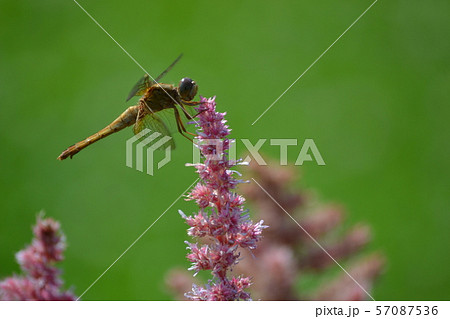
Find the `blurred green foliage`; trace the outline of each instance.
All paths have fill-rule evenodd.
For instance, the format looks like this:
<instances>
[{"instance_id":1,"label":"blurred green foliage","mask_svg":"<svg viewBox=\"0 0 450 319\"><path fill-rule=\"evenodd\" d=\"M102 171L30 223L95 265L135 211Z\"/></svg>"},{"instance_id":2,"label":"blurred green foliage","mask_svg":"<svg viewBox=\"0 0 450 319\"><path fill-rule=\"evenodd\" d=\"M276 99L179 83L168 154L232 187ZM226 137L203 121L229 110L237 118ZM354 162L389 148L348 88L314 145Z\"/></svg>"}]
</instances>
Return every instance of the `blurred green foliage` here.
<instances>
[{"instance_id":1,"label":"blurred green foliage","mask_svg":"<svg viewBox=\"0 0 450 319\"><path fill-rule=\"evenodd\" d=\"M351 223L362 221L372 224L374 234L372 249L384 250L388 260L387 271L375 288L374 297L381 300L449 299L449 154L450 54L449 1L380 1L351 29L255 125L250 124L372 3L367 1L190 1L79 1L143 67L156 77L182 51L184 58L165 78L166 83L177 83L184 75L196 79L202 96L217 95L218 109L225 111L235 138L248 138L255 143L258 138L314 138L327 166L306 163L301 169L303 178L300 184L316 190L324 200L343 203L349 212ZM70 243L63 264L65 282L79 295L195 180L194 169L183 164L192 161L191 146L181 136L176 137L178 146L172 161L152 177L125 166L125 142L132 134L130 130L116 134L83 151L72 160L60 162L55 159L65 148L105 126L128 106L124 101L129 90L143 72L72 0L0 1L0 147L0 278L18 271L13 255L31 239L31 226L39 209L60 221ZM188 266L185 256L186 227L176 210L192 212L196 207L180 199L96 284L82 299L89 300L163 300L172 298L164 288L164 274L175 265ZM279 148L266 143L262 150L275 159L279 153ZM294 162L300 148L291 147L288 158Z\"/></svg>"}]
</instances>

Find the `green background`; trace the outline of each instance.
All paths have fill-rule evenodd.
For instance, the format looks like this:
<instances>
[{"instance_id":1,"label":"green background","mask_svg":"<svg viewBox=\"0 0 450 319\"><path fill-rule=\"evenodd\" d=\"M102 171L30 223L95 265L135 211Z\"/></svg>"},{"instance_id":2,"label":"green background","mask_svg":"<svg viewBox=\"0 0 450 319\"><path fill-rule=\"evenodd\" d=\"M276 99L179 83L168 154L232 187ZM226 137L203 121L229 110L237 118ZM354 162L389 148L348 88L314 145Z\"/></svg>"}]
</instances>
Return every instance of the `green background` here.
<instances>
[{"instance_id":1,"label":"green background","mask_svg":"<svg viewBox=\"0 0 450 319\"><path fill-rule=\"evenodd\" d=\"M313 138L327 165L318 166L310 162L301 167L302 180L298 183L318 192L323 200L342 203L348 210L350 223L367 222L373 227L374 241L370 248L384 251L388 261L386 272L374 289L375 300L450 299L449 242L449 174L450 30L448 1L379 1L255 125L250 124L372 3L368 1L127 1L80 1L80 3L151 75L156 76L183 51L185 57L164 79L166 83L177 83L184 75L196 79L202 96L217 96L218 109L227 112L233 138L248 138L254 143L260 138ZM41 209L61 222L69 243L63 265L65 282L79 295L195 180L194 169L183 165L192 161L191 146L180 136L175 137L178 145L172 161L151 177L125 165L125 140L133 135L131 130L118 133L81 152L72 160L60 162L55 159L66 147L104 127L129 105L124 102L129 90L143 72L72 0L1 1L0 5L0 244L0 278L19 271L13 257L31 238L30 228ZM172 298L164 288L164 274L175 265L188 266L185 256L186 227L176 210L191 212L196 208L190 203L180 200L84 296L84 300L164 300ZM262 150L273 158L279 157L279 148L266 143ZM294 162L299 152L300 146L289 148L289 159Z\"/></svg>"}]
</instances>

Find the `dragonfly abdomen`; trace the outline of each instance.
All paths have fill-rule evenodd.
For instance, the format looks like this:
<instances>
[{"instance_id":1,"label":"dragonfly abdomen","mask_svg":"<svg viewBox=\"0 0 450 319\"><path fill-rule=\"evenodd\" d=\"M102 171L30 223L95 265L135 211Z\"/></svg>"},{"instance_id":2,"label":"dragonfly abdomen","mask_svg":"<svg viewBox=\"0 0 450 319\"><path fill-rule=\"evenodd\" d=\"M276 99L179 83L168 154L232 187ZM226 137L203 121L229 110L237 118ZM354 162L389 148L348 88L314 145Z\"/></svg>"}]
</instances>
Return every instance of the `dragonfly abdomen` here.
<instances>
[{"instance_id":1,"label":"dragonfly abdomen","mask_svg":"<svg viewBox=\"0 0 450 319\"><path fill-rule=\"evenodd\" d=\"M71 158L80 151L90 145L108 136L125 128L134 124L135 123L139 113L139 106L131 106L124 112L115 120L103 129L83 140L71 146L64 151L62 153L57 159L59 160L63 160L69 157Z\"/></svg>"}]
</instances>

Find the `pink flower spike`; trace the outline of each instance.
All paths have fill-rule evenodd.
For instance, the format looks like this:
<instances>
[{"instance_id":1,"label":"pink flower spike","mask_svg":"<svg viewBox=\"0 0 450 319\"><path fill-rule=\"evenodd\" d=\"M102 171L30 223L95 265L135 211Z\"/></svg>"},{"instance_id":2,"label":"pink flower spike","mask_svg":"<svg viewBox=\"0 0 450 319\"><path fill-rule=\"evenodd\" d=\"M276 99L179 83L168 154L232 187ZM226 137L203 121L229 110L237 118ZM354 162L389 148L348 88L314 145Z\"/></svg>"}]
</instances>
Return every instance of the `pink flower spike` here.
<instances>
[{"instance_id":1,"label":"pink flower spike","mask_svg":"<svg viewBox=\"0 0 450 319\"><path fill-rule=\"evenodd\" d=\"M200 177L200 182L193 188L188 196L188 200L194 200L199 207L199 212L188 217L180 213L190 227L187 234L198 239L209 239L208 243L199 247L197 243L187 243L189 252L186 257L193 264L189 269L195 272L194 276L201 270L209 270L212 274L212 278L205 287L193 285L191 292L184 295L192 300L251 300L250 295L244 290L250 286L250 279L246 277L235 277L228 274L237 263L240 255L238 251L241 248L254 249L262 237L262 230L268 226L263 226L263 220L255 224L249 220L247 212L243 207L245 199L232 191L241 181L233 176L241 177L239 173L231 168L242 163L239 161L232 161L227 157L231 142L227 137L231 131L226 124L225 113L220 113L216 111L215 97L208 99L201 97L201 103L197 108L198 114L196 118L198 130L196 144L202 155L203 163L192 164L187 166L194 166Z\"/></svg>"},{"instance_id":2,"label":"pink flower spike","mask_svg":"<svg viewBox=\"0 0 450 319\"><path fill-rule=\"evenodd\" d=\"M6 300L10 301L19 300L48 301L69 301L77 299L70 291L62 291L61 288L63 283L59 276L61 271L53 265L55 263L63 260L63 253L66 247L64 235L61 233L59 223L49 218L43 219L39 215L33 231L35 237L30 245L16 254L16 258L25 276L15 276L7 278L0 282L0 300Z\"/></svg>"}]
</instances>

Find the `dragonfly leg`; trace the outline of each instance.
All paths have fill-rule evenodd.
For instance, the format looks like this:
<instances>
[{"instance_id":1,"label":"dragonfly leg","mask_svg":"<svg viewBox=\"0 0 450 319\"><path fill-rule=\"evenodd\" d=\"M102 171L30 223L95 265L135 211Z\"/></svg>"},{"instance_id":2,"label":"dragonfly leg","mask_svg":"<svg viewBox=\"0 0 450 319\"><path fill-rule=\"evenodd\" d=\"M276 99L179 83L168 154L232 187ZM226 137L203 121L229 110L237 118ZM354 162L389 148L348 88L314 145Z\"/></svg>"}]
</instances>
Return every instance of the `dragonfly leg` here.
<instances>
[{"instance_id":1,"label":"dragonfly leg","mask_svg":"<svg viewBox=\"0 0 450 319\"><path fill-rule=\"evenodd\" d=\"M182 100L182 103L186 105L194 106L202 104L202 102L200 101L188 101Z\"/></svg>"},{"instance_id":2,"label":"dragonfly leg","mask_svg":"<svg viewBox=\"0 0 450 319\"><path fill-rule=\"evenodd\" d=\"M176 107L174 107L174 111L176 120L177 128L180 134L185 137L192 142L193 142L193 139L186 135L185 135L186 133L196 136L195 134L188 132L184 126L179 113Z\"/></svg>"},{"instance_id":3,"label":"dragonfly leg","mask_svg":"<svg viewBox=\"0 0 450 319\"><path fill-rule=\"evenodd\" d=\"M185 116L188 120L194 120L195 116L196 117L203 112L207 110L203 110L199 112L194 115L189 114L183 105L183 104L188 105L197 105L201 104L201 102L197 102L193 101L194 102L186 101L182 101L182 103L180 103L180 106ZM191 104L192 103L194 104Z\"/></svg>"},{"instance_id":4,"label":"dragonfly leg","mask_svg":"<svg viewBox=\"0 0 450 319\"><path fill-rule=\"evenodd\" d=\"M196 117L205 111L207 110L205 109L199 112L192 116L195 117Z\"/></svg>"},{"instance_id":5,"label":"dragonfly leg","mask_svg":"<svg viewBox=\"0 0 450 319\"><path fill-rule=\"evenodd\" d=\"M190 135L197 136L196 134L191 133L186 130L182 121L179 113L176 107L174 107L174 111L176 119L178 131L185 137L198 146L199 145L195 142L189 137L184 134L185 133L192 134ZM189 120L191 116L182 106L182 111L183 109L185 115ZM194 116L196 116L204 111L201 111ZM201 154L201 157L204 158L204 156L205 155Z\"/></svg>"},{"instance_id":6,"label":"dragonfly leg","mask_svg":"<svg viewBox=\"0 0 450 319\"><path fill-rule=\"evenodd\" d=\"M177 125L179 126L179 132L181 128L183 132L189 134L193 136L197 136L197 135L188 131L187 130L184 125L180 115L177 108L175 107L174 106L174 110L177 121ZM187 119L193 119L189 113L182 107L183 112Z\"/></svg>"},{"instance_id":7,"label":"dragonfly leg","mask_svg":"<svg viewBox=\"0 0 450 319\"><path fill-rule=\"evenodd\" d=\"M179 122L181 127L184 132L191 135L195 137L198 135L193 133L192 133L186 130L186 128L184 126L183 121L182 123L181 118Z\"/></svg>"},{"instance_id":8,"label":"dragonfly leg","mask_svg":"<svg viewBox=\"0 0 450 319\"><path fill-rule=\"evenodd\" d=\"M141 108L139 108L137 113L135 125L135 128L138 121L140 118L141 112Z\"/></svg>"},{"instance_id":9,"label":"dragonfly leg","mask_svg":"<svg viewBox=\"0 0 450 319\"><path fill-rule=\"evenodd\" d=\"M188 120L193 120L195 116L194 116L188 113L183 104L184 102L185 101L181 101L181 103L178 103L178 104L183 112L183 113Z\"/></svg>"}]
</instances>

